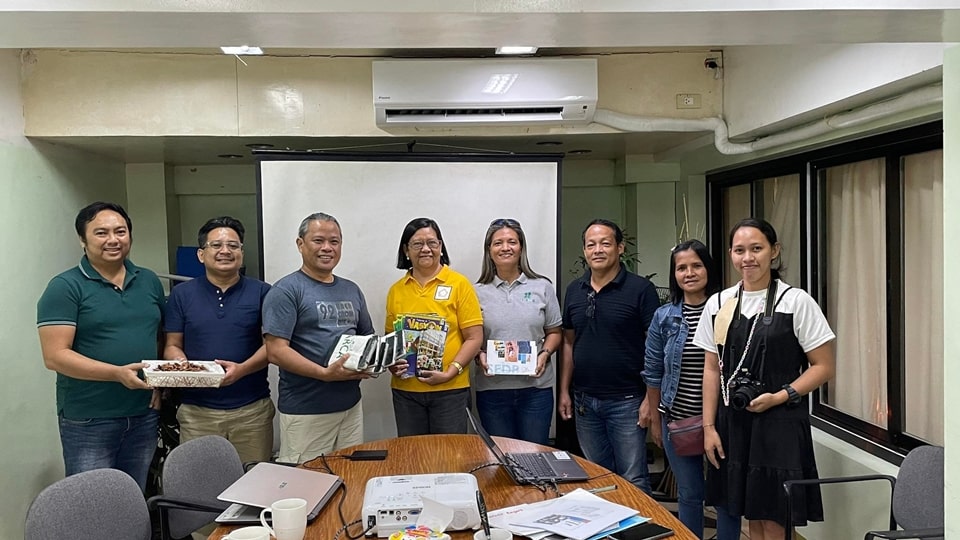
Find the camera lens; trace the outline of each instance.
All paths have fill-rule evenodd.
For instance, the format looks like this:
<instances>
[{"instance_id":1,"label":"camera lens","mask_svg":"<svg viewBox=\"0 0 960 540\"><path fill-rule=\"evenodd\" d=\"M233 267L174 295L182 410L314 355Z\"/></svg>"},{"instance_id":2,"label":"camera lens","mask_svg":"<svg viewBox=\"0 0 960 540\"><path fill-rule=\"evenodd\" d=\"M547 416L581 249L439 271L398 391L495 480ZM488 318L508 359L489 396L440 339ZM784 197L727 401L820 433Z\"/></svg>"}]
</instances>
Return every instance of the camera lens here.
<instances>
[{"instance_id":1,"label":"camera lens","mask_svg":"<svg viewBox=\"0 0 960 540\"><path fill-rule=\"evenodd\" d=\"M741 389L735 392L731 397L731 407L735 410L739 411L747 408L752 400L748 394Z\"/></svg>"},{"instance_id":2,"label":"camera lens","mask_svg":"<svg viewBox=\"0 0 960 540\"><path fill-rule=\"evenodd\" d=\"M759 396L762 392L761 384L757 381L752 380L747 376L736 379L733 392L730 399L732 408L739 411L746 409L755 398Z\"/></svg>"}]
</instances>

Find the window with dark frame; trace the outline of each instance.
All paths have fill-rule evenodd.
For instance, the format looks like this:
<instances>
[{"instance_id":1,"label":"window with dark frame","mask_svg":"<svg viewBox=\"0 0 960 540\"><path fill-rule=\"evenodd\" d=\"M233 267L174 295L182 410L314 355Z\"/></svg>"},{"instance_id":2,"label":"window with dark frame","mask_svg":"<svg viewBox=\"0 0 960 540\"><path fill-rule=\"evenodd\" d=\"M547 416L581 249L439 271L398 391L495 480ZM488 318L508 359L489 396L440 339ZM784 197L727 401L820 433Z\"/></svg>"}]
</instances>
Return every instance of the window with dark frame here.
<instances>
[{"instance_id":1,"label":"window with dark frame","mask_svg":"<svg viewBox=\"0 0 960 540\"><path fill-rule=\"evenodd\" d=\"M837 375L812 395L814 426L898 465L906 451L925 443L943 444L943 353L942 122L936 122L707 175L709 239L711 251L727 261L729 229L739 219L752 216L764 218L776 228L783 246L784 280L805 289L819 302L836 334ZM726 261L723 268L725 285L733 285L739 278Z\"/></svg>"}]
</instances>

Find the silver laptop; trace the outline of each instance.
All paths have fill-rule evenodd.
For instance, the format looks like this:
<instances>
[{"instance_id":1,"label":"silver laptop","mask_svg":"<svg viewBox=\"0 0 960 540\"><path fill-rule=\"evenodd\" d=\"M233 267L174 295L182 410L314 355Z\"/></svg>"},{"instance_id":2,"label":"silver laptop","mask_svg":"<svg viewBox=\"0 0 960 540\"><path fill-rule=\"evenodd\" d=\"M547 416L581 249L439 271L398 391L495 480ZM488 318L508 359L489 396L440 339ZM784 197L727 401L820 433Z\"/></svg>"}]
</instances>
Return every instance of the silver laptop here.
<instances>
[{"instance_id":1,"label":"silver laptop","mask_svg":"<svg viewBox=\"0 0 960 540\"><path fill-rule=\"evenodd\" d=\"M504 453L475 417L468 407L466 411L472 427L514 480L519 484L538 484L546 482L576 482L588 480L589 476L572 455L564 451L517 453Z\"/></svg>"},{"instance_id":2,"label":"silver laptop","mask_svg":"<svg viewBox=\"0 0 960 540\"><path fill-rule=\"evenodd\" d=\"M338 476L302 468L263 462L258 464L222 492L217 498L223 501L234 503L216 518L217 523L241 524L248 523L259 523L260 511L278 500L288 498L301 498L307 500L307 507L312 509L308 515L308 521L314 520L342 483L342 479Z\"/></svg>"}]
</instances>

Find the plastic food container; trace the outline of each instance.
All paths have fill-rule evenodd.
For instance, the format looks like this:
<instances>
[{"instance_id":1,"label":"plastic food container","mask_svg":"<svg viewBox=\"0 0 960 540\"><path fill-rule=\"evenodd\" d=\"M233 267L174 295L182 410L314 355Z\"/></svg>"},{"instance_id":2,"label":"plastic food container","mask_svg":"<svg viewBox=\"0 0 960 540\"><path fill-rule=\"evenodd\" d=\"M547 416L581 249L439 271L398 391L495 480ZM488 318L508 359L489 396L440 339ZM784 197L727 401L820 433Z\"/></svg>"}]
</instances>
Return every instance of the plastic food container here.
<instances>
[{"instance_id":1,"label":"plastic food container","mask_svg":"<svg viewBox=\"0 0 960 540\"><path fill-rule=\"evenodd\" d=\"M144 370L145 381L150 385L157 388L172 387L188 388L219 387L220 383L225 375L224 368L212 361L189 361L189 365L201 368L197 370L170 371L161 369L162 365L171 365L184 364L186 361L164 360L143 360L148 365Z\"/></svg>"}]
</instances>

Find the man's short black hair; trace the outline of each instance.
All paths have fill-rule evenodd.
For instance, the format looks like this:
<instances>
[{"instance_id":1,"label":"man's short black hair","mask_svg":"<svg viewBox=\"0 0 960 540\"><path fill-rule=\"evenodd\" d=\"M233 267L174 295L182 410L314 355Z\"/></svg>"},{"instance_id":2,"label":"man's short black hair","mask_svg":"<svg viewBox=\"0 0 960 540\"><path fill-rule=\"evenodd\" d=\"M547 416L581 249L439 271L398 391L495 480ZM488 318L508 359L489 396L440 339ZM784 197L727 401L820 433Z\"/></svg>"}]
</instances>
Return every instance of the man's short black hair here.
<instances>
[{"instance_id":1,"label":"man's short black hair","mask_svg":"<svg viewBox=\"0 0 960 540\"><path fill-rule=\"evenodd\" d=\"M236 232L241 243L243 243L245 229L240 221L229 216L221 216L209 220L198 230L198 246L202 248L206 245L209 232L218 228L230 228Z\"/></svg>"},{"instance_id":2,"label":"man's short black hair","mask_svg":"<svg viewBox=\"0 0 960 540\"><path fill-rule=\"evenodd\" d=\"M126 222L128 233L132 235L132 221L122 206L115 203L98 201L90 204L79 211L75 221L76 232L81 239L85 239L85 233L87 224L93 220L99 212L106 210L113 211L121 215Z\"/></svg>"}]
</instances>

